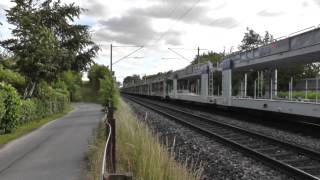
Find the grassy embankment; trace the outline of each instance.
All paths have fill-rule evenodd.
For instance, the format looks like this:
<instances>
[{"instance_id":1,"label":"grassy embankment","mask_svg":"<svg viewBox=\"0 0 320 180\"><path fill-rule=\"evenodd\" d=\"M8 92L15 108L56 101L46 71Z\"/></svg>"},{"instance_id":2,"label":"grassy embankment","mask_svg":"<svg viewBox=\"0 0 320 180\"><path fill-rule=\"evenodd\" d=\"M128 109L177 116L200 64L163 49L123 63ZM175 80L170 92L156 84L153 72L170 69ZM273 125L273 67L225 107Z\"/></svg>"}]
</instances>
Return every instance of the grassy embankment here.
<instances>
[{"instance_id":1,"label":"grassy embankment","mask_svg":"<svg viewBox=\"0 0 320 180\"><path fill-rule=\"evenodd\" d=\"M117 140L117 172L132 172L134 176L134 179L149 180L189 180L200 179L201 174L201 170L191 171L188 169L186 164L177 163L174 159L173 152L168 152L166 147L160 144L159 140L151 132L146 125L139 122L133 114L129 106L124 102L120 100L119 108L115 113L117 132L116 136ZM89 171L85 179L95 180L100 176L101 163L103 156L104 141L105 137L103 124L100 124L98 128L94 131L94 135L88 153L88 165Z\"/></svg>"},{"instance_id":2,"label":"grassy embankment","mask_svg":"<svg viewBox=\"0 0 320 180\"><path fill-rule=\"evenodd\" d=\"M69 107L65 109L62 113L58 113L39 120L34 120L30 122L18 127L14 132L8 134L4 134L0 135L0 147L7 143L20 137L36 129L49 122L59 118L62 117L74 109L72 108L71 104Z\"/></svg>"}]
</instances>

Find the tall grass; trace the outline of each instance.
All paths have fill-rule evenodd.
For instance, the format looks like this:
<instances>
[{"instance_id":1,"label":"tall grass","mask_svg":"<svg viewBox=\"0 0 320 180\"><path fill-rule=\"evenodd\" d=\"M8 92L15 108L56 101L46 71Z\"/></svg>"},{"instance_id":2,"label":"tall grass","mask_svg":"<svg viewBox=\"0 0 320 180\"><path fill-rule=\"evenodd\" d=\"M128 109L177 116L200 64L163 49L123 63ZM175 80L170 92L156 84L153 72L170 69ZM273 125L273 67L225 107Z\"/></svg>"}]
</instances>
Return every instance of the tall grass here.
<instances>
[{"instance_id":1,"label":"tall grass","mask_svg":"<svg viewBox=\"0 0 320 180\"><path fill-rule=\"evenodd\" d=\"M91 139L90 140L87 153L86 154L87 167L83 179L88 180L97 180L99 179L101 175L101 171L102 167L101 167L103 159L105 143L106 136L105 135L105 126L103 122L101 121L98 125L93 131L93 134Z\"/></svg>"},{"instance_id":2,"label":"tall grass","mask_svg":"<svg viewBox=\"0 0 320 180\"><path fill-rule=\"evenodd\" d=\"M147 126L138 121L127 104L120 100L119 107L115 114L116 121L117 155L117 166L119 172L132 172L134 176L134 179L147 180L191 180L200 179L201 173L202 172L201 168L190 168L198 170L188 170L186 163L182 164L178 163L174 160L173 152L168 152L167 148L160 144L159 140L152 133Z\"/></svg>"}]
</instances>

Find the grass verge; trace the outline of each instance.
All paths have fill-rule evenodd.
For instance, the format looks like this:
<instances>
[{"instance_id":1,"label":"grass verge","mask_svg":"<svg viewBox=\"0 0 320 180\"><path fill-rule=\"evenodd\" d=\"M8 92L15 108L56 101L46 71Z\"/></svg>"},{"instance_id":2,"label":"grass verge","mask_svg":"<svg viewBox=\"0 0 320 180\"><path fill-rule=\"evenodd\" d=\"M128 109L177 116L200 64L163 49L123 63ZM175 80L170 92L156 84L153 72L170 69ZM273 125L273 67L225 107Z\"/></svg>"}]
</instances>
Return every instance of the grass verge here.
<instances>
[{"instance_id":1,"label":"grass verge","mask_svg":"<svg viewBox=\"0 0 320 180\"><path fill-rule=\"evenodd\" d=\"M149 180L189 180L200 179L202 170L199 168L193 168L198 170L193 171L189 170L186 163L182 164L178 163L174 160L174 156L173 152L168 152L167 148L161 145L157 137L153 135L146 125L137 120L137 119L133 114L129 106L125 102L121 100L118 109L115 114L116 123L117 153L117 167L118 172L132 172L134 176L134 179Z\"/></svg>"},{"instance_id":2,"label":"grass verge","mask_svg":"<svg viewBox=\"0 0 320 180\"><path fill-rule=\"evenodd\" d=\"M97 127L93 132L92 138L90 139L89 146L86 156L87 167L86 168L84 178L86 180L97 180L100 178L101 172L101 168L103 158L105 143L105 126L103 122L100 122Z\"/></svg>"},{"instance_id":3,"label":"grass verge","mask_svg":"<svg viewBox=\"0 0 320 180\"><path fill-rule=\"evenodd\" d=\"M4 134L0 135L0 147L11 141L16 139L34 130L51 121L59 118L65 115L74 109L73 108L72 106L69 106L66 110L61 113L55 114L42 119L36 120L34 120L30 122L18 127L15 131L9 134Z\"/></svg>"}]
</instances>

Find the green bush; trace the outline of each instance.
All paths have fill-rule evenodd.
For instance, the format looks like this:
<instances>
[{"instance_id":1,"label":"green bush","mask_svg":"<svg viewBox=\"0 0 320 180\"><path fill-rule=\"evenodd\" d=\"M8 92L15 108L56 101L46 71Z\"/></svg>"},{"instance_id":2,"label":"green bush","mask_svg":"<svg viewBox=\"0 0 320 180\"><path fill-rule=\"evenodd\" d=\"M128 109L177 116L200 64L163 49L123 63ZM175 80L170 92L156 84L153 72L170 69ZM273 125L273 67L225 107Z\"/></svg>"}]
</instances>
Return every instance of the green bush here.
<instances>
[{"instance_id":1,"label":"green bush","mask_svg":"<svg viewBox=\"0 0 320 180\"><path fill-rule=\"evenodd\" d=\"M20 111L19 107L21 103L20 97L19 96L15 88L14 88L10 85L4 83L0 83L0 93L3 99L4 104L5 108L5 114L4 112L2 119L1 117L0 129L4 130L5 133L9 133L13 131L19 124L20 115Z\"/></svg>"},{"instance_id":2,"label":"green bush","mask_svg":"<svg viewBox=\"0 0 320 180\"><path fill-rule=\"evenodd\" d=\"M13 131L19 125L27 123L31 121L41 119L48 116L53 114L62 112L66 109L70 102L69 98L69 94L67 90L59 89L54 89L46 83L42 82L38 85L37 92L37 97L35 98L25 100L21 100L15 88L10 85L4 83L0 83L0 131L5 133L9 133Z\"/></svg>"},{"instance_id":3,"label":"green bush","mask_svg":"<svg viewBox=\"0 0 320 180\"><path fill-rule=\"evenodd\" d=\"M41 116L42 117L56 113L61 112L68 106L70 102L69 93L67 90L59 89L54 89L44 82L40 82L37 88L37 92L36 94L37 98L35 101L37 107L37 114Z\"/></svg>"},{"instance_id":4,"label":"green bush","mask_svg":"<svg viewBox=\"0 0 320 180\"><path fill-rule=\"evenodd\" d=\"M82 81L82 74L78 72L68 71L66 71L60 76L59 80L54 86L55 88L67 90L70 92L70 97L71 101L76 102L81 101L83 100L81 91Z\"/></svg>"},{"instance_id":5,"label":"green bush","mask_svg":"<svg viewBox=\"0 0 320 180\"><path fill-rule=\"evenodd\" d=\"M115 108L116 107L119 105L119 92L116 86L114 85L110 76L106 76L102 79L100 79L100 88L98 92L99 96L98 100L103 106L107 106L110 100L110 97L112 93L112 102Z\"/></svg>"},{"instance_id":6,"label":"green bush","mask_svg":"<svg viewBox=\"0 0 320 180\"><path fill-rule=\"evenodd\" d=\"M11 85L17 89L21 90L22 91L25 85L25 78L21 75L20 74L9 69L5 69L1 64L0 66L0 82L4 82Z\"/></svg>"},{"instance_id":7,"label":"green bush","mask_svg":"<svg viewBox=\"0 0 320 180\"><path fill-rule=\"evenodd\" d=\"M34 99L26 99L28 100L23 100L21 101L20 112L21 116L20 117L20 124L24 124L30 122L32 120L39 118L38 114L35 112L37 112L37 108L40 108L38 107L37 107Z\"/></svg>"},{"instance_id":8,"label":"green bush","mask_svg":"<svg viewBox=\"0 0 320 180\"><path fill-rule=\"evenodd\" d=\"M87 82L84 82L80 90L81 90L82 101L83 100L85 102L96 102L99 100L97 100L99 96L99 94L92 88L91 83Z\"/></svg>"},{"instance_id":9,"label":"green bush","mask_svg":"<svg viewBox=\"0 0 320 180\"><path fill-rule=\"evenodd\" d=\"M0 123L1 125L1 120L4 115L6 111L4 102L5 100L5 93L2 91L0 91Z\"/></svg>"}]
</instances>

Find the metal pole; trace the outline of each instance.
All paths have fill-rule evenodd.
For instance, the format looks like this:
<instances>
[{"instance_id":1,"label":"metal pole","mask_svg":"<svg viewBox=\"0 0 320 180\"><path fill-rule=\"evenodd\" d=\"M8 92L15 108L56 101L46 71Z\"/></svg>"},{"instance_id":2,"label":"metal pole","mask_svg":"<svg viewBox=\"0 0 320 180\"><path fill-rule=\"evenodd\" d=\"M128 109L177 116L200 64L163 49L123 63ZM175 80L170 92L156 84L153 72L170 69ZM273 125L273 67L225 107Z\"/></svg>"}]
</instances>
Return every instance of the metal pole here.
<instances>
[{"instance_id":1,"label":"metal pole","mask_svg":"<svg viewBox=\"0 0 320 180\"><path fill-rule=\"evenodd\" d=\"M290 101L291 97L290 99L291 95L290 93L291 93L290 89L291 89L290 81L289 80L288 87L288 98Z\"/></svg>"},{"instance_id":2,"label":"metal pole","mask_svg":"<svg viewBox=\"0 0 320 180\"><path fill-rule=\"evenodd\" d=\"M197 58L198 64L200 64L200 47L198 47L197 52L198 52L197 55L198 53Z\"/></svg>"},{"instance_id":3,"label":"metal pole","mask_svg":"<svg viewBox=\"0 0 320 180\"><path fill-rule=\"evenodd\" d=\"M111 43L110 48L110 66L111 76L112 74L112 55L113 47Z\"/></svg>"},{"instance_id":4,"label":"metal pole","mask_svg":"<svg viewBox=\"0 0 320 180\"><path fill-rule=\"evenodd\" d=\"M274 87L274 94L277 98L277 92L278 88L277 90L278 84L278 71L279 70L275 69L275 74Z\"/></svg>"},{"instance_id":5,"label":"metal pole","mask_svg":"<svg viewBox=\"0 0 320 180\"><path fill-rule=\"evenodd\" d=\"M319 90L319 86L318 79L319 81L319 76L317 76L316 79L316 103L318 103L318 98Z\"/></svg>"},{"instance_id":6,"label":"metal pole","mask_svg":"<svg viewBox=\"0 0 320 180\"><path fill-rule=\"evenodd\" d=\"M257 84L257 92L256 96L257 94L256 98L258 96L259 98L259 91L260 87L259 89L260 83L260 71L258 71Z\"/></svg>"},{"instance_id":7,"label":"metal pole","mask_svg":"<svg viewBox=\"0 0 320 180\"><path fill-rule=\"evenodd\" d=\"M243 95L243 82L241 80L240 87L240 96L242 99Z\"/></svg>"},{"instance_id":8,"label":"metal pole","mask_svg":"<svg viewBox=\"0 0 320 180\"><path fill-rule=\"evenodd\" d=\"M306 78L305 83L305 99L308 99L308 80Z\"/></svg>"},{"instance_id":9,"label":"metal pole","mask_svg":"<svg viewBox=\"0 0 320 180\"><path fill-rule=\"evenodd\" d=\"M110 110L109 122L112 130L111 133L111 160L112 162L110 172L112 173L116 172L116 163L115 165L116 160L116 156L115 151L116 147L115 132L116 134L115 124L115 120L113 115L114 111L113 102L113 87L114 83L113 80L112 59L113 58L112 55L113 47L111 43L110 48L110 62L111 80L112 84L111 85L110 100L109 102L110 108L109 112Z\"/></svg>"},{"instance_id":10,"label":"metal pole","mask_svg":"<svg viewBox=\"0 0 320 180\"><path fill-rule=\"evenodd\" d=\"M290 98L292 101L293 97L293 77L291 77L290 84L290 90L291 94L290 92L291 96Z\"/></svg>"},{"instance_id":11,"label":"metal pole","mask_svg":"<svg viewBox=\"0 0 320 180\"><path fill-rule=\"evenodd\" d=\"M271 76L270 85L270 98L272 101L273 97L273 80Z\"/></svg>"},{"instance_id":12,"label":"metal pole","mask_svg":"<svg viewBox=\"0 0 320 180\"><path fill-rule=\"evenodd\" d=\"M264 75L263 77L264 74L262 70L261 72L261 76L260 74L261 79L260 92L261 98L264 94L263 92L264 82Z\"/></svg>"},{"instance_id":13,"label":"metal pole","mask_svg":"<svg viewBox=\"0 0 320 180\"><path fill-rule=\"evenodd\" d=\"M257 80L255 80L254 83L254 99L256 99L256 91L257 87L256 89L257 84Z\"/></svg>"},{"instance_id":14,"label":"metal pole","mask_svg":"<svg viewBox=\"0 0 320 180\"><path fill-rule=\"evenodd\" d=\"M244 91L244 96L247 97L247 73L245 73L245 78L244 76L245 82L244 89L245 93Z\"/></svg>"}]
</instances>

